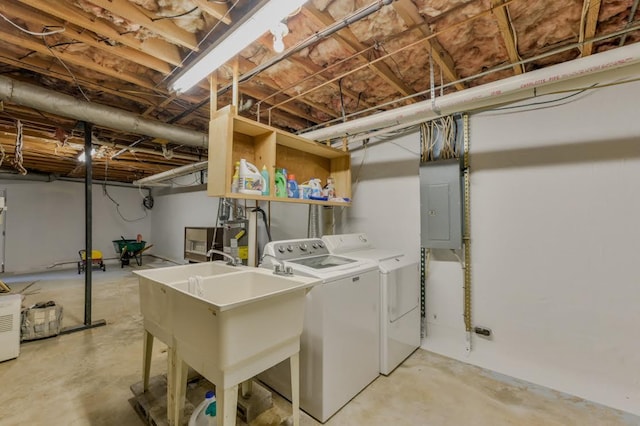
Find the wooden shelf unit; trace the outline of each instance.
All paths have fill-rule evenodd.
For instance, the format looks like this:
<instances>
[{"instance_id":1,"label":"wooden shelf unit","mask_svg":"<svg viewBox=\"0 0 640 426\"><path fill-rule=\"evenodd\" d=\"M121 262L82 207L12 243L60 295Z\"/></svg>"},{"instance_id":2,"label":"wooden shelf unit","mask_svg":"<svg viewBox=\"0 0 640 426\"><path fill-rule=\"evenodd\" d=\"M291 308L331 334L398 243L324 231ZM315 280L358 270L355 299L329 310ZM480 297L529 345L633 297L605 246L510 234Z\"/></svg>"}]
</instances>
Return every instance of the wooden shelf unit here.
<instances>
[{"instance_id":1,"label":"wooden shelf unit","mask_svg":"<svg viewBox=\"0 0 640 426\"><path fill-rule=\"evenodd\" d=\"M320 178L324 186L329 176L334 179L336 196L351 199L351 181L350 156L348 152L329 147L290 133L236 115L236 108L230 105L214 113L209 128L208 189L208 196L271 201L342 206L349 206L350 203L275 197L275 168L285 168L289 174L294 174L299 185L313 178ZM231 188L235 165L242 158L254 164L260 171L265 164L269 172L270 196L231 193Z\"/></svg>"}]
</instances>

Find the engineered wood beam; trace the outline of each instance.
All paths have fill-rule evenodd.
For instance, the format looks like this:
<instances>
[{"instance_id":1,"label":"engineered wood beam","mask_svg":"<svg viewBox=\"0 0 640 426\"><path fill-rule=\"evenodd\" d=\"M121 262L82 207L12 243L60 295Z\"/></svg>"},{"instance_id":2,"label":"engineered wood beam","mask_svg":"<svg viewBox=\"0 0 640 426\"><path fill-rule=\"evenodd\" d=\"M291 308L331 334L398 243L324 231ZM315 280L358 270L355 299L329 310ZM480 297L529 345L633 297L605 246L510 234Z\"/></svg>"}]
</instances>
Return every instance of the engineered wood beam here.
<instances>
[{"instance_id":1,"label":"engineered wood beam","mask_svg":"<svg viewBox=\"0 0 640 426\"><path fill-rule=\"evenodd\" d=\"M512 27L506 8L508 6L501 6L504 2L504 0L491 0L492 10L495 17L506 48L511 63L515 63L521 61L517 48L515 40L514 30ZM515 74L520 74L524 73L524 64L514 64L513 69Z\"/></svg>"},{"instance_id":2,"label":"engineered wood beam","mask_svg":"<svg viewBox=\"0 0 640 426\"><path fill-rule=\"evenodd\" d=\"M601 0L584 0L584 7L587 11L586 18L584 21L584 26L581 32L581 42L592 39L595 35L597 27L599 14L601 7ZM590 56L593 52L593 42L587 42L583 47L581 51L581 57Z\"/></svg>"},{"instance_id":3,"label":"engineered wood beam","mask_svg":"<svg viewBox=\"0 0 640 426\"><path fill-rule=\"evenodd\" d=\"M182 60L178 46L157 38L148 38L145 40L138 40L134 34L121 34L113 27L77 9L72 7L64 2L58 1L54 2L49 0L17 0L22 3L46 13L57 18L71 23L77 26L85 29L109 40L135 49L166 62L174 66L181 66Z\"/></svg>"},{"instance_id":4,"label":"engineered wood beam","mask_svg":"<svg viewBox=\"0 0 640 426\"><path fill-rule=\"evenodd\" d=\"M433 37L425 41L434 62L439 66L442 71L444 76L448 81L453 82L460 80L460 77L455 70L455 67L453 59L436 38ZM393 2L393 6L398 14L409 27L416 26L423 37L429 37L433 35L430 29L424 24L425 22L414 3L410 0L397 0ZM467 86L463 83L455 83L454 87L458 90L464 90Z\"/></svg>"}]
</instances>

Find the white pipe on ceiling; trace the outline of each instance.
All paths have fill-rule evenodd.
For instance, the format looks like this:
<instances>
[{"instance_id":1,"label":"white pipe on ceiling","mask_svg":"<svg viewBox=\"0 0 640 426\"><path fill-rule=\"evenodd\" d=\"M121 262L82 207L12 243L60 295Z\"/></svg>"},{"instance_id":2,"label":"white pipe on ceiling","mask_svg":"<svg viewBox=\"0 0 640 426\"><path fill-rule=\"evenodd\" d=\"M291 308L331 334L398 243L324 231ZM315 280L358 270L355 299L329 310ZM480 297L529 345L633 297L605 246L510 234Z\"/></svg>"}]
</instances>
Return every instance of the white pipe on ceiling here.
<instances>
[{"instance_id":1,"label":"white pipe on ceiling","mask_svg":"<svg viewBox=\"0 0 640 426\"><path fill-rule=\"evenodd\" d=\"M199 147L208 149L208 134L157 121L143 118L133 113L112 107L84 101L58 92L15 80L0 75L0 100L5 101L62 116L94 124L102 127L169 140L173 143Z\"/></svg>"},{"instance_id":2,"label":"white pipe on ceiling","mask_svg":"<svg viewBox=\"0 0 640 426\"><path fill-rule=\"evenodd\" d=\"M626 46L529 72L425 101L324 128L303 133L299 136L318 141L323 141L391 126L408 125L431 120L445 115L476 110L509 102L513 102L551 93L555 91L571 89L566 83L587 83L585 77L592 79L602 78L602 73L620 70L620 74L637 75L640 64L640 42Z\"/></svg>"},{"instance_id":3,"label":"white pipe on ceiling","mask_svg":"<svg viewBox=\"0 0 640 426\"><path fill-rule=\"evenodd\" d=\"M147 185L159 182L170 179L176 177L187 175L195 172L207 169L208 165L208 161L204 161L196 163L187 165L168 170L157 174L140 179L133 182L134 185Z\"/></svg>"}]
</instances>

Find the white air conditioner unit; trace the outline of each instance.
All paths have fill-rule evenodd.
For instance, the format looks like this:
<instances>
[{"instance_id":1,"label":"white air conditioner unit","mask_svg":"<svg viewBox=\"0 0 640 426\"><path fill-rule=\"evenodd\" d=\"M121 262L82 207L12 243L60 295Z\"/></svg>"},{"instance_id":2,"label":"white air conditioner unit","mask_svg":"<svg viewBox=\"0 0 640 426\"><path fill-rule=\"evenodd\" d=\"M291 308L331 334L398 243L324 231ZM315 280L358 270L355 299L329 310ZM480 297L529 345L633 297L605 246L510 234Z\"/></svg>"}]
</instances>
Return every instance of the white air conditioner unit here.
<instances>
[{"instance_id":1,"label":"white air conditioner unit","mask_svg":"<svg viewBox=\"0 0 640 426\"><path fill-rule=\"evenodd\" d=\"M0 362L18 357L20 348L20 327L21 319L20 315L21 305L21 295L16 294L10 295L0 295Z\"/></svg>"}]
</instances>

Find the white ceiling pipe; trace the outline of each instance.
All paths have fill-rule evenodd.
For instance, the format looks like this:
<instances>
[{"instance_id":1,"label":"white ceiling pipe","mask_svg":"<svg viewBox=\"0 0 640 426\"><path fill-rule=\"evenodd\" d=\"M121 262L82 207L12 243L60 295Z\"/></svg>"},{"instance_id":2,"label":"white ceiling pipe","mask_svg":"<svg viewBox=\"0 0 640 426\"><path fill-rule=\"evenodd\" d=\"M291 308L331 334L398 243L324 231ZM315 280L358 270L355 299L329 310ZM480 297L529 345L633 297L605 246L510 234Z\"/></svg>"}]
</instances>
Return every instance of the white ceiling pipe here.
<instances>
[{"instance_id":1,"label":"white ceiling pipe","mask_svg":"<svg viewBox=\"0 0 640 426\"><path fill-rule=\"evenodd\" d=\"M203 133L141 117L133 113L119 109L95 103L81 101L76 98L47 89L14 80L5 76L0 76L0 100L32 108L57 115L91 123L98 126L168 140L173 143L204 148L208 148L208 135Z\"/></svg>"},{"instance_id":2,"label":"white ceiling pipe","mask_svg":"<svg viewBox=\"0 0 640 426\"><path fill-rule=\"evenodd\" d=\"M183 176L192 173L207 169L208 165L208 161L204 161L196 163L187 165L168 170L157 174L140 179L133 182L134 185L147 185L159 182L170 179L176 177Z\"/></svg>"},{"instance_id":3,"label":"white ceiling pipe","mask_svg":"<svg viewBox=\"0 0 640 426\"><path fill-rule=\"evenodd\" d=\"M300 134L305 138L321 141L381 128L409 123L422 122L450 114L470 111L508 102L513 102L546 94L559 90L559 84L580 80L587 76L592 76L640 63L640 42L608 51L586 57L540 69L472 88L438 97L434 101L428 100L328 127Z\"/></svg>"}]
</instances>

